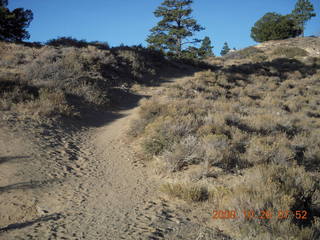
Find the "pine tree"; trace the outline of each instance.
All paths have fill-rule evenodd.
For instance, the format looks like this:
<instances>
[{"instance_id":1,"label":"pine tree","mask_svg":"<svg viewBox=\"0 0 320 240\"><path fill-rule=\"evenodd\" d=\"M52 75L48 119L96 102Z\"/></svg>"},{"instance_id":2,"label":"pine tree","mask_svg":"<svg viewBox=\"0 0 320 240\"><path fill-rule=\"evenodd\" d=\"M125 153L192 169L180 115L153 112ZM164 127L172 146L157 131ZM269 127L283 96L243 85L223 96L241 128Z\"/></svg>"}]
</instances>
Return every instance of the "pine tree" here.
<instances>
[{"instance_id":1,"label":"pine tree","mask_svg":"<svg viewBox=\"0 0 320 240\"><path fill-rule=\"evenodd\" d=\"M292 15L283 15L273 12L267 13L260 19L255 23L251 30L251 37L257 42L262 42L272 40L278 40L285 39L298 36L301 34L301 28L297 27L297 23L295 19L294 19Z\"/></svg>"},{"instance_id":2,"label":"pine tree","mask_svg":"<svg viewBox=\"0 0 320 240\"><path fill-rule=\"evenodd\" d=\"M192 10L190 5L194 2L191 0L164 0L154 13L155 16L162 19L157 23L157 25L150 30L151 32L146 41L148 42L150 47L161 50L166 50L177 55L180 58L184 45L193 44L202 41L198 39L189 39L194 36L195 32L198 32L205 29L199 25L196 20L191 17Z\"/></svg>"},{"instance_id":3,"label":"pine tree","mask_svg":"<svg viewBox=\"0 0 320 240\"><path fill-rule=\"evenodd\" d=\"M22 8L17 8L12 11L11 11L6 7L9 1L5 0L0 0L0 40L3 41L9 41L18 42L29 38L30 36L26 29L29 25L33 18L33 14L31 10L25 10Z\"/></svg>"},{"instance_id":4,"label":"pine tree","mask_svg":"<svg viewBox=\"0 0 320 240\"><path fill-rule=\"evenodd\" d=\"M315 11L314 13L314 8L312 4L309 0L298 0L295 6L295 8L292 12L292 15L297 22L298 26L302 31L302 35L304 35L305 25L307 21L316 16Z\"/></svg>"},{"instance_id":5,"label":"pine tree","mask_svg":"<svg viewBox=\"0 0 320 240\"><path fill-rule=\"evenodd\" d=\"M6 7L8 4L8 0L0 0L0 9L2 7Z\"/></svg>"},{"instance_id":6,"label":"pine tree","mask_svg":"<svg viewBox=\"0 0 320 240\"><path fill-rule=\"evenodd\" d=\"M207 36L202 40L202 44L198 51L198 54L200 58L210 57L214 56L213 50L212 52L213 46L211 45L211 41L209 37Z\"/></svg>"},{"instance_id":7,"label":"pine tree","mask_svg":"<svg viewBox=\"0 0 320 240\"><path fill-rule=\"evenodd\" d=\"M190 46L184 50L182 50L181 55L183 58L188 59L195 59L199 58L199 49L193 46Z\"/></svg>"},{"instance_id":8,"label":"pine tree","mask_svg":"<svg viewBox=\"0 0 320 240\"><path fill-rule=\"evenodd\" d=\"M225 42L223 47L220 53L222 57L223 56L226 55L231 49L229 47L227 42Z\"/></svg>"}]
</instances>

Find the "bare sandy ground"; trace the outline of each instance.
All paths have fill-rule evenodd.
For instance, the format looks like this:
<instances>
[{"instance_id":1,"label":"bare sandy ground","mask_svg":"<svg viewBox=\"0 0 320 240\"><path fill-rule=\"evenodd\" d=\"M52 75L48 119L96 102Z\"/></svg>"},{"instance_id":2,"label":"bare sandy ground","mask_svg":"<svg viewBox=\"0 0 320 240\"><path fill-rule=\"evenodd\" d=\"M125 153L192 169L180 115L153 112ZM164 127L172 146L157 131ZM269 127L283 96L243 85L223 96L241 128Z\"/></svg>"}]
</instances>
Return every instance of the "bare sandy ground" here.
<instances>
[{"instance_id":1,"label":"bare sandy ground","mask_svg":"<svg viewBox=\"0 0 320 240\"><path fill-rule=\"evenodd\" d=\"M139 107L131 104L119 111L92 115L87 119L88 123L85 127L73 126L35 126L26 124L22 127L0 118L0 239L198 239L227 239L205 226L210 216L210 211L205 215L193 212L192 207L182 202L168 201L157 192L159 181L154 176L154 172L148 165L140 161L130 146L126 133L132 119L136 118ZM152 94L161 88L150 88L148 92Z\"/></svg>"}]
</instances>

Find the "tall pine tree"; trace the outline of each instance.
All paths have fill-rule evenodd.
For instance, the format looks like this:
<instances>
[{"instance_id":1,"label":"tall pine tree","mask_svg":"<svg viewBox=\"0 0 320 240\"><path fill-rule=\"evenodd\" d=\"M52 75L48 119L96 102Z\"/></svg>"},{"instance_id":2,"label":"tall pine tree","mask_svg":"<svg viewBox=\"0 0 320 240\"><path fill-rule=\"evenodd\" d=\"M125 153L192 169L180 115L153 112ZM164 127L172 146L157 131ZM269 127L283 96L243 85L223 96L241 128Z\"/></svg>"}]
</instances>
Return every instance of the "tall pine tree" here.
<instances>
[{"instance_id":1,"label":"tall pine tree","mask_svg":"<svg viewBox=\"0 0 320 240\"><path fill-rule=\"evenodd\" d=\"M307 21L316 16L315 11L314 13L314 8L312 4L309 0L298 0L295 6L295 8L292 12L292 16L294 17L297 22L298 26L302 31L302 35L304 35L305 25Z\"/></svg>"},{"instance_id":2,"label":"tall pine tree","mask_svg":"<svg viewBox=\"0 0 320 240\"><path fill-rule=\"evenodd\" d=\"M213 51L212 52L213 46L210 44L212 44L210 39L207 35L202 41L202 44L198 51L198 54L200 58L210 57L214 56Z\"/></svg>"},{"instance_id":3,"label":"tall pine tree","mask_svg":"<svg viewBox=\"0 0 320 240\"><path fill-rule=\"evenodd\" d=\"M157 25L150 30L151 32L146 41L148 42L150 47L161 50L165 50L173 53L180 57L185 45L197 43L202 41L198 39L190 39L195 33L205 29L199 25L196 20L191 17L192 10L191 8L192 0L164 0L154 13L156 17L161 18Z\"/></svg>"}]
</instances>

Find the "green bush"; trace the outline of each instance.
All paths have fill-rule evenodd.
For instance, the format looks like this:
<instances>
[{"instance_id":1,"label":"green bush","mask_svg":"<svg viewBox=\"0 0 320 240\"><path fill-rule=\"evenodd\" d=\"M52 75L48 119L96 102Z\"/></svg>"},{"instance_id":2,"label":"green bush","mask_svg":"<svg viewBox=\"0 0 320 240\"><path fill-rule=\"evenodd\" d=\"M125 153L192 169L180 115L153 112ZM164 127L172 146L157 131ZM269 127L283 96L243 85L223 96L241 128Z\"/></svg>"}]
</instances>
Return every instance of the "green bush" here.
<instances>
[{"instance_id":1,"label":"green bush","mask_svg":"<svg viewBox=\"0 0 320 240\"><path fill-rule=\"evenodd\" d=\"M70 37L59 37L55 39L51 39L46 42L47 45L52 46L59 47L57 46L71 47L75 47L79 48L86 47L89 45L87 41L85 40L78 40L74 38Z\"/></svg>"},{"instance_id":2,"label":"green bush","mask_svg":"<svg viewBox=\"0 0 320 240\"><path fill-rule=\"evenodd\" d=\"M255 23L251 30L251 37L257 42L262 42L272 40L279 40L299 36L302 32L301 28L299 28L296 22L291 15L282 15L272 12L270 12L265 14L262 18Z\"/></svg>"}]
</instances>

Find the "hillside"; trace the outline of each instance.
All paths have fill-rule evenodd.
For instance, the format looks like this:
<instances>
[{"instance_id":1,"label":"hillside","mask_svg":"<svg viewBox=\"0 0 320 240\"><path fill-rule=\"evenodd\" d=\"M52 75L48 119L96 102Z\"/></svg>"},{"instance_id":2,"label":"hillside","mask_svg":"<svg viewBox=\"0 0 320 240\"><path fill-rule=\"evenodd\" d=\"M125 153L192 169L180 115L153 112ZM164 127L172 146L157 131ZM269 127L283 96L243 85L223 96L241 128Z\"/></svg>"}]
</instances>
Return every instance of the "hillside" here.
<instances>
[{"instance_id":1,"label":"hillside","mask_svg":"<svg viewBox=\"0 0 320 240\"><path fill-rule=\"evenodd\" d=\"M30 118L36 120L75 116L80 116L86 109L111 108L118 104L119 99L128 87L136 83L151 83L157 76L162 68L170 64L161 54L138 46L134 47L120 47L108 49L101 49L97 46L74 47L70 46L57 46L21 45L0 42L0 84L1 94L0 109L9 112L14 112L18 114L16 117Z\"/></svg>"},{"instance_id":2,"label":"hillside","mask_svg":"<svg viewBox=\"0 0 320 240\"><path fill-rule=\"evenodd\" d=\"M169 196L198 204L199 210L205 203L208 207L207 212L215 210L210 224L235 239L276 239L284 236L295 239L319 239L320 195L319 189L320 137L320 55L316 54L320 47L319 38L300 38L282 41L269 42L228 54L224 58L212 59L220 68L215 71L196 72L193 76L179 80L163 89L161 93L143 102L141 106L140 118L132 124L131 134L140 142L140 149L148 156L154 159L155 167L163 180L161 190ZM305 219L296 215L301 211L306 215ZM286 210L293 214L285 215Z\"/></svg>"},{"instance_id":3,"label":"hillside","mask_svg":"<svg viewBox=\"0 0 320 240\"><path fill-rule=\"evenodd\" d=\"M235 51L231 52L224 57L220 58L209 59L208 62L215 64L221 64L221 61L225 65L239 64L249 62L258 62L271 61L275 59L282 58L292 58L303 61L307 59L311 59L313 57L318 58L320 54L320 37L299 37L291 39L281 40L268 41L260 44Z\"/></svg>"},{"instance_id":4,"label":"hillside","mask_svg":"<svg viewBox=\"0 0 320 240\"><path fill-rule=\"evenodd\" d=\"M320 37L298 37L292 39L273 41L269 41L256 45L255 47L265 52L265 53L269 53L276 52L275 50L279 47L286 48L299 48L306 51L306 56L315 57L319 57L320 53Z\"/></svg>"},{"instance_id":5,"label":"hillside","mask_svg":"<svg viewBox=\"0 0 320 240\"><path fill-rule=\"evenodd\" d=\"M231 53L224 57L210 58L201 64L173 61L156 52L138 46L102 49L97 46L80 47L23 45L0 42L0 239L223 239L227 240L258 239L320 239L320 217L320 163L320 38L312 37L268 42Z\"/></svg>"}]
</instances>

